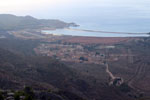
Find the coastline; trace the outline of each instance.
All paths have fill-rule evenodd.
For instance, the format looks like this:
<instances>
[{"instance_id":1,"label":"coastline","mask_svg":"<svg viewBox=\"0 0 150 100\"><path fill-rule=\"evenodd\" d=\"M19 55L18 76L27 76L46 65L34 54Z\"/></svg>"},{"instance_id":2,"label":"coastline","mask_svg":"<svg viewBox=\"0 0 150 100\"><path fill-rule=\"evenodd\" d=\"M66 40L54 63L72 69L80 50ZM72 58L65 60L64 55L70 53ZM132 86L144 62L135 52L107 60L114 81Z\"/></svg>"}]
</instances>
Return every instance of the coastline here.
<instances>
[{"instance_id":1,"label":"coastline","mask_svg":"<svg viewBox=\"0 0 150 100\"><path fill-rule=\"evenodd\" d=\"M67 28L63 28L61 29L45 29L41 30L42 34L47 34L58 35L63 36L61 35L66 36L72 36L87 37L147 37L150 35L147 33L138 33L122 32L114 32L104 31L88 30L79 29Z\"/></svg>"}]
</instances>

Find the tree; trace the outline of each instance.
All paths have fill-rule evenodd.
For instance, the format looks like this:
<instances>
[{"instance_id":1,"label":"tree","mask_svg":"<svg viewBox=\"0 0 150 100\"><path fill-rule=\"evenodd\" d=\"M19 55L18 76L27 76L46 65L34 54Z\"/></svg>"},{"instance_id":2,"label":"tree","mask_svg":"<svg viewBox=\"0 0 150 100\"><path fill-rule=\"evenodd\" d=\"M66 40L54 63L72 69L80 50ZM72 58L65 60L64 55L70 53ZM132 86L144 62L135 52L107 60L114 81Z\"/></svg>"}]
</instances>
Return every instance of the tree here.
<instances>
[{"instance_id":1,"label":"tree","mask_svg":"<svg viewBox=\"0 0 150 100\"><path fill-rule=\"evenodd\" d=\"M15 91L14 99L16 100L20 100L20 96L25 96L25 93L22 91L17 91L16 93Z\"/></svg>"},{"instance_id":2,"label":"tree","mask_svg":"<svg viewBox=\"0 0 150 100\"><path fill-rule=\"evenodd\" d=\"M4 100L4 98L1 92L0 93L0 100Z\"/></svg>"},{"instance_id":3,"label":"tree","mask_svg":"<svg viewBox=\"0 0 150 100\"><path fill-rule=\"evenodd\" d=\"M28 95L26 95L24 100L33 100L32 96Z\"/></svg>"},{"instance_id":4,"label":"tree","mask_svg":"<svg viewBox=\"0 0 150 100\"><path fill-rule=\"evenodd\" d=\"M32 94L33 92L32 88L27 86L27 87L24 88L24 92L27 94Z\"/></svg>"},{"instance_id":5,"label":"tree","mask_svg":"<svg viewBox=\"0 0 150 100\"><path fill-rule=\"evenodd\" d=\"M88 61L88 59L84 57L80 57L79 60L84 61Z\"/></svg>"},{"instance_id":6,"label":"tree","mask_svg":"<svg viewBox=\"0 0 150 100\"><path fill-rule=\"evenodd\" d=\"M25 94L27 99L24 100L32 100L33 96L34 98L34 93L31 87L25 87L24 90Z\"/></svg>"},{"instance_id":7,"label":"tree","mask_svg":"<svg viewBox=\"0 0 150 100\"><path fill-rule=\"evenodd\" d=\"M15 93L14 98L16 100L20 100L20 95L17 93Z\"/></svg>"}]
</instances>

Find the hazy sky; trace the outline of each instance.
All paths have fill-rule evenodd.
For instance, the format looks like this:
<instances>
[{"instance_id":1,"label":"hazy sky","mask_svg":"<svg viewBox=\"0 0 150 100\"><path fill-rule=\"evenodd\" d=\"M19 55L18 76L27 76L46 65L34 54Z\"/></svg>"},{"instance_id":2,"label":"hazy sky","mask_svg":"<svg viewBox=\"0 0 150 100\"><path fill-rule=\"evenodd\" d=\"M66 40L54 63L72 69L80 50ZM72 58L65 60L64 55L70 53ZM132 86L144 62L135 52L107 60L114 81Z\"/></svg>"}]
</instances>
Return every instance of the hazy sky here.
<instances>
[{"instance_id":1,"label":"hazy sky","mask_svg":"<svg viewBox=\"0 0 150 100\"><path fill-rule=\"evenodd\" d=\"M148 0L0 0L0 13L8 13L20 15L30 15L41 18L57 18L73 16L95 16L105 18L103 17L108 17L112 16L114 18L122 17L122 18L126 16L128 18L136 17L143 18L141 17L149 18L150 14L150 1Z\"/></svg>"}]
</instances>

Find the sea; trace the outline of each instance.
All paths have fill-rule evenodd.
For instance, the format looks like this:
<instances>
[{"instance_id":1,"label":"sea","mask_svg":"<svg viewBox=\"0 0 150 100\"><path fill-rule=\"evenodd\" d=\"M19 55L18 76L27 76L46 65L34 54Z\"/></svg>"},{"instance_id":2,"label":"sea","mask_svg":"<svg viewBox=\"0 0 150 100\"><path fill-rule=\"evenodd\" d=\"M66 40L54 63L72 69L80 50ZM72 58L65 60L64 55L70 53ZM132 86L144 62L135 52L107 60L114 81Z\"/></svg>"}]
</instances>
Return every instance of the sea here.
<instances>
[{"instance_id":1,"label":"sea","mask_svg":"<svg viewBox=\"0 0 150 100\"><path fill-rule=\"evenodd\" d=\"M137 18L139 17L130 18L122 17L124 18L114 17L113 18L107 17L106 18L102 17L102 18L98 16L99 17L95 17L91 16L90 17L86 16L74 17L70 16L72 17L65 17L60 20L62 20L69 23L69 22L73 22L79 25L79 27L70 27L70 29L66 29L48 30L42 30L43 32L47 34L59 35L63 35L80 36L98 37L147 37L149 32L150 32L150 18ZM80 30L93 30L91 31L78 31ZM98 31L108 31L106 32L96 32ZM119 32L121 33L116 33ZM75 30L72 30L73 29ZM131 34L128 34L129 33Z\"/></svg>"}]
</instances>

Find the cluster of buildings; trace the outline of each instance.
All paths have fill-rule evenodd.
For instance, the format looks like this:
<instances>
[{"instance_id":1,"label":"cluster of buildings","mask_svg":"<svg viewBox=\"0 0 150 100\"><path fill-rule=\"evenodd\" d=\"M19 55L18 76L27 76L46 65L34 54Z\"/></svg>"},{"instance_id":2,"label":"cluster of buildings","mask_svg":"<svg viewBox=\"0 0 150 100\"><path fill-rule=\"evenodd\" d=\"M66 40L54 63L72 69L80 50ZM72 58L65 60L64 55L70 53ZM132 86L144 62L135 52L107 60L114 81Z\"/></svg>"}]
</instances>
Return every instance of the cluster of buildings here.
<instances>
[{"instance_id":1,"label":"cluster of buildings","mask_svg":"<svg viewBox=\"0 0 150 100\"><path fill-rule=\"evenodd\" d=\"M77 44L68 45L62 44L42 44L37 48L35 50L37 54L41 54L46 56L55 57L55 58L60 60L63 61L76 62L81 63L79 62L90 63L94 63L99 64L103 62L104 54L105 53L100 53L96 51L90 51L87 49L85 49L83 45Z\"/></svg>"},{"instance_id":2,"label":"cluster of buildings","mask_svg":"<svg viewBox=\"0 0 150 100\"><path fill-rule=\"evenodd\" d=\"M133 55L127 51L118 52L114 51L114 50L110 52L109 50L116 48L115 46L109 46L99 45L94 47L90 47L90 45L73 44L54 43L44 43L35 48L35 52L38 54L55 58L62 61L70 62L74 62L81 63L81 62L85 63L89 63L102 64L106 58L108 62L109 61L118 61L120 59L128 59L130 63L132 60L134 56L135 55Z\"/></svg>"}]
</instances>

